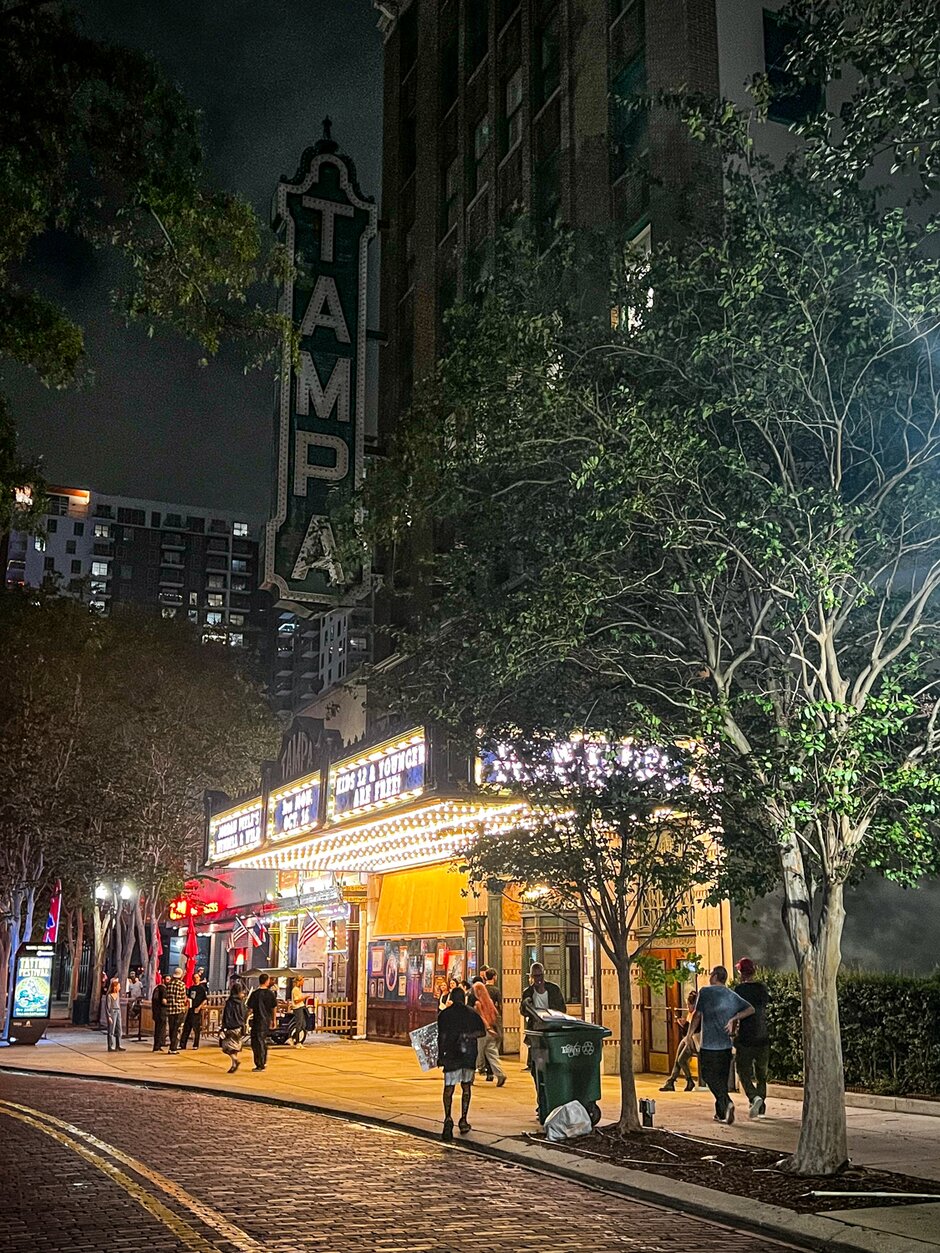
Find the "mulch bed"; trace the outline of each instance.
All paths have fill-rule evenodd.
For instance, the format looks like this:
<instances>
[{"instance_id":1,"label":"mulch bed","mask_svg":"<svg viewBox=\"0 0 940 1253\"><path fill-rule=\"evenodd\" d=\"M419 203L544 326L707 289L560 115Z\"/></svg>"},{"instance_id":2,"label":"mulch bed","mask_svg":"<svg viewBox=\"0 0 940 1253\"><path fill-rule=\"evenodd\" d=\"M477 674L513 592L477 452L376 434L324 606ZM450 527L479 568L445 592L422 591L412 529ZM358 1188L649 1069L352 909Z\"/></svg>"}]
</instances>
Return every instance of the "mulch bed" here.
<instances>
[{"instance_id":1,"label":"mulch bed","mask_svg":"<svg viewBox=\"0 0 940 1253\"><path fill-rule=\"evenodd\" d=\"M591 1157L633 1170L644 1171L781 1206L802 1213L902 1204L917 1204L917 1200L869 1196L874 1192L929 1194L940 1199L940 1183L891 1172L852 1166L836 1176L816 1177L794 1176L777 1168L786 1152L720 1142L657 1129L645 1130L636 1136L620 1137L603 1128L574 1141L551 1143L550 1147L583 1157ZM852 1196L824 1197L808 1195L815 1191L851 1192ZM543 1135L528 1137L541 1143L548 1143Z\"/></svg>"}]
</instances>

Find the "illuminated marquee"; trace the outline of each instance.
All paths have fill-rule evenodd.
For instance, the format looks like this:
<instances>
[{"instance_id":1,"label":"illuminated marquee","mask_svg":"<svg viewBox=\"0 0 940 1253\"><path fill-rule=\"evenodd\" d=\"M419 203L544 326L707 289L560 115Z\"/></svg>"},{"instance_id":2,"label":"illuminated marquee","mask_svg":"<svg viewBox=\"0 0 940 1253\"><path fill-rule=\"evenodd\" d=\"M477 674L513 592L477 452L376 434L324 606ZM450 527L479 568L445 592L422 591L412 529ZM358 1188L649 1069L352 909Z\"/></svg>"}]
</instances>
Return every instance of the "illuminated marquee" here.
<instances>
[{"instance_id":1,"label":"illuminated marquee","mask_svg":"<svg viewBox=\"0 0 940 1253\"><path fill-rule=\"evenodd\" d=\"M207 855L207 864L258 848L263 841L262 804L260 797L210 817L209 823Z\"/></svg>"},{"instance_id":2,"label":"illuminated marquee","mask_svg":"<svg viewBox=\"0 0 940 1253\"><path fill-rule=\"evenodd\" d=\"M371 812L420 796L426 787L427 742L424 729L418 728L356 756L340 762L330 769L328 787L328 820L333 822Z\"/></svg>"},{"instance_id":3,"label":"illuminated marquee","mask_svg":"<svg viewBox=\"0 0 940 1253\"><path fill-rule=\"evenodd\" d=\"M274 841L300 836L316 829L319 824L321 777L317 771L293 782L271 793L268 803L268 838Z\"/></svg>"},{"instance_id":4,"label":"illuminated marquee","mask_svg":"<svg viewBox=\"0 0 940 1253\"><path fill-rule=\"evenodd\" d=\"M201 902L191 901L186 898L179 898L170 902L168 908L168 916L171 921L178 921L183 920L189 916L195 917L220 913L221 906L219 901Z\"/></svg>"}]
</instances>

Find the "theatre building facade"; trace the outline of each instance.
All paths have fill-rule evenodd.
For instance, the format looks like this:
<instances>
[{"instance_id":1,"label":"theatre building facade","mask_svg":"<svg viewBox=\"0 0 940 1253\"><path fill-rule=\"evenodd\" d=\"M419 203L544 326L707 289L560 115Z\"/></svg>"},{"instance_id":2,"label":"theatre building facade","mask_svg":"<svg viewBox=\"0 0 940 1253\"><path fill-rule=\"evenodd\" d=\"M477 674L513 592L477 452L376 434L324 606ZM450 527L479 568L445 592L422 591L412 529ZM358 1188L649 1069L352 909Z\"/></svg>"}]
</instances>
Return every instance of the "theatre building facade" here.
<instances>
[{"instance_id":1,"label":"theatre building facade","mask_svg":"<svg viewBox=\"0 0 940 1253\"><path fill-rule=\"evenodd\" d=\"M495 967L504 1000L505 1052L518 1052L520 1042L519 1004L530 964L538 960L563 991L571 1012L612 1028L604 1067L615 1071L619 1055L619 1007L615 973L583 918L544 913L513 886L497 894L470 883L460 868L460 853L480 834L512 829L526 806L523 800L479 788L476 763L460 757L431 727L409 726L382 739L347 746L318 719L298 718L284 737L278 761L263 764L257 793L233 800L214 794L207 806L205 872L216 875L242 867L276 872L277 890L268 908L281 955L303 953L299 940L315 921L327 936L332 959L322 995L330 1001L332 1020L359 1038L407 1043L409 1031L435 1019L440 995L451 976L470 979L485 965ZM732 962L729 906L708 906L703 895L689 902L679 935L656 943L652 953L680 977L664 994L638 987L632 1045L638 1067L665 1071L677 1044L676 1013L696 977L686 963L697 953L702 968Z\"/></svg>"}]
</instances>

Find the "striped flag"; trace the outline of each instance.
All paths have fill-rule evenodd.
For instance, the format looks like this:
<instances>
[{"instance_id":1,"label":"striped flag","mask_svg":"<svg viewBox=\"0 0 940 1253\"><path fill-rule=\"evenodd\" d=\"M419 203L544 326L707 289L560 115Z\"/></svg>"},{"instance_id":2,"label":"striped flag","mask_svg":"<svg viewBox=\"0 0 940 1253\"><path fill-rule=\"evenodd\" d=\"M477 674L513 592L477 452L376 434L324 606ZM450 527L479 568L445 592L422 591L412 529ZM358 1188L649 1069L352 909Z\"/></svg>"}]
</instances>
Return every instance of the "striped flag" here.
<instances>
[{"instance_id":1,"label":"striped flag","mask_svg":"<svg viewBox=\"0 0 940 1253\"><path fill-rule=\"evenodd\" d=\"M242 917L235 915L232 933L232 946L235 948L242 946L248 938L248 929Z\"/></svg>"},{"instance_id":2,"label":"striped flag","mask_svg":"<svg viewBox=\"0 0 940 1253\"><path fill-rule=\"evenodd\" d=\"M44 937L44 942L53 944L57 942L59 924L61 908L61 881L57 879L51 899Z\"/></svg>"},{"instance_id":3,"label":"striped flag","mask_svg":"<svg viewBox=\"0 0 940 1253\"><path fill-rule=\"evenodd\" d=\"M320 929L319 925L313 916L308 912L305 916L305 920L299 932L299 945L305 945L311 941Z\"/></svg>"},{"instance_id":4,"label":"striped flag","mask_svg":"<svg viewBox=\"0 0 940 1253\"><path fill-rule=\"evenodd\" d=\"M254 948L260 947L265 941L269 932L263 922L260 919L254 918L248 929L248 935Z\"/></svg>"}]
</instances>

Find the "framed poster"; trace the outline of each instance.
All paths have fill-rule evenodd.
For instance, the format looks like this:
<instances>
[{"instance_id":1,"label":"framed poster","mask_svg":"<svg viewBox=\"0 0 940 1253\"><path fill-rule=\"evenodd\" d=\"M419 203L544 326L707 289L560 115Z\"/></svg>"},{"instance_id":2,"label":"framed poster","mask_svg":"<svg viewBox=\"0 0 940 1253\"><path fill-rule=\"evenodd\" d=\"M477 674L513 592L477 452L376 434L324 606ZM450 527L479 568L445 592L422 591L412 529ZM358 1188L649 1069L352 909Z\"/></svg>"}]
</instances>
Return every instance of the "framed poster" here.
<instances>
[{"instance_id":1,"label":"framed poster","mask_svg":"<svg viewBox=\"0 0 940 1253\"><path fill-rule=\"evenodd\" d=\"M455 950L448 953L447 964L447 975L448 979L454 978L461 981L464 977L465 971L465 953L461 950Z\"/></svg>"},{"instance_id":2,"label":"framed poster","mask_svg":"<svg viewBox=\"0 0 940 1253\"><path fill-rule=\"evenodd\" d=\"M407 973L409 967L409 951L407 945L401 945L399 948L399 970Z\"/></svg>"},{"instance_id":3,"label":"framed poster","mask_svg":"<svg viewBox=\"0 0 940 1253\"><path fill-rule=\"evenodd\" d=\"M372 978L369 982L369 996L372 1000L376 998L376 979Z\"/></svg>"},{"instance_id":4,"label":"framed poster","mask_svg":"<svg viewBox=\"0 0 940 1253\"><path fill-rule=\"evenodd\" d=\"M384 999L385 995L385 981L383 977L376 980L376 999Z\"/></svg>"},{"instance_id":5,"label":"framed poster","mask_svg":"<svg viewBox=\"0 0 940 1253\"><path fill-rule=\"evenodd\" d=\"M377 976L384 974L385 958L385 949L384 945L375 945L370 948L370 974Z\"/></svg>"},{"instance_id":6,"label":"framed poster","mask_svg":"<svg viewBox=\"0 0 940 1253\"><path fill-rule=\"evenodd\" d=\"M399 975L398 986L398 996L402 998L406 997L407 993L407 974L403 973Z\"/></svg>"},{"instance_id":7,"label":"framed poster","mask_svg":"<svg viewBox=\"0 0 940 1253\"><path fill-rule=\"evenodd\" d=\"M427 994L433 993L434 989L435 959L432 953L426 953L424 956L424 963L422 979L422 993Z\"/></svg>"},{"instance_id":8,"label":"framed poster","mask_svg":"<svg viewBox=\"0 0 940 1253\"><path fill-rule=\"evenodd\" d=\"M440 942L437 944L436 955L436 965L438 969L446 969L447 950L447 946L445 942Z\"/></svg>"}]
</instances>

